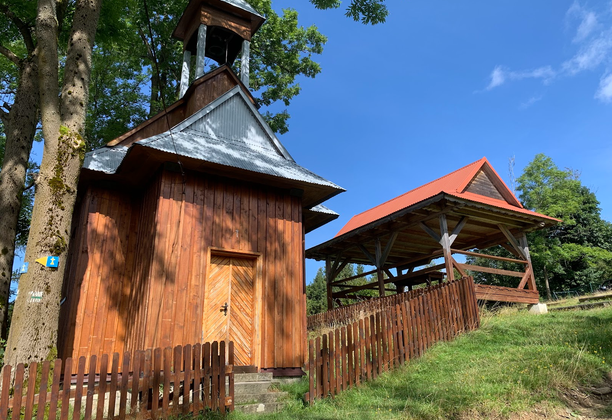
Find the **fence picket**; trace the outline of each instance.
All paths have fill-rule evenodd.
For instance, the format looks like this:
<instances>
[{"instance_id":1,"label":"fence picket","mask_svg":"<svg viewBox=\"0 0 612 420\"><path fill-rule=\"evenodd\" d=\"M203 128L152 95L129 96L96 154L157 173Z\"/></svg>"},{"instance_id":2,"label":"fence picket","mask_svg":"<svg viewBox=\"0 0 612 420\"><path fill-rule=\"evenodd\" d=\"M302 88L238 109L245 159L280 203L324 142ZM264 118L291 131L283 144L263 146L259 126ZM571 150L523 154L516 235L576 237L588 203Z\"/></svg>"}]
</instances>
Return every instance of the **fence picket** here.
<instances>
[{"instance_id":1,"label":"fence picket","mask_svg":"<svg viewBox=\"0 0 612 420\"><path fill-rule=\"evenodd\" d=\"M179 413L180 406L181 388L182 378L180 377L180 373L182 369L182 361L183 349L181 345L174 347L174 352L172 374L172 407L171 412L175 415Z\"/></svg>"},{"instance_id":2,"label":"fence picket","mask_svg":"<svg viewBox=\"0 0 612 420\"><path fill-rule=\"evenodd\" d=\"M224 340L219 343L219 359L218 357L219 373L212 380L218 380L219 398L219 408L222 415L226 412L226 397L225 374L225 368L226 344Z\"/></svg>"},{"instance_id":3,"label":"fence picket","mask_svg":"<svg viewBox=\"0 0 612 420\"><path fill-rule=\"evenodd\" d=\"M219 382L213 379L219 375L219 365L217 357L214 357L219 354L218 348L219 346L217 342L213 342L211 348L211 368L213 377L211 389L211 403L213 410L219 409Z\"/></svg>"},{"instance_id":4,"label":"fence picket","mask_svg":"<svg viewBox=\"0 0 612 420\"><path fill-rule=\"evenodd\" d=\"M132 363L132 382L131 391L130 410L130 414L135 414L139 395L142 388L138 385L140 385L140 379L142 371L144 359L144 353L141 351L135 351Z\"/></svg>"},{"instance_id":5,"label":"fence picket","mask_svg":"<svg viewBox=\"0 0 612 420\"><path fill-rule=\"evenodd\" d=\"M24 364L20 362L17 366L15 377L15 381L13 389L14 393L13 395L12 420L20 420L21 405L23 393L24 371Z\"/></svg>"},{"instance_id":6,"label":"fence picket","mask_svg":"<svg viewBox=\"0 0 612 420\"><path fill-rule=\"evenodd\" d=\"M85 375L86 357L82 355L78 360L77 374L75 391L74 402L74 408L73 413L77 415L75 416L80 418L80 416L82 403L84 376ZM31 417L26 415L25 418L30 419Z\"/></svg>"},{"instance_id":7,"label":"fence picket","mask_svg":"<svg viewBox=\"0 0 612 420\"><path fill-rule=\"evenodd\" d=\"M121 379L120 394L119 415L119 419L124 420L126 415L127 399L128 383L130 368L130 353L125 351L123 358Z\"/></svg>"},{"instance_id":8,"label":"fence picket","mask_svg":"<svg viewBox=\"0 0 612 420\"><path fill-rule=\"evenodd\" d=\"M370 318L365 318L364 321L365 346L365 360L366 380L372 380L372 362L371 343Z\"/></svg>"},{"instance_id":9,"label":"fence picket","mask_svg":"<svg viewBox=\"0 0 612 420\"><path fill-rule=\"evenodd\" d=\"M311 338L309 341L309 361L308 365L309 373L309 399L308 397L309 404L313 404L314 402L315 395L314 391L315 387L315 367L316 369L315 361L315 357L314 342Z\"/></svg>"},{"instance_id":10,"label":"fence picket","mask_svg":"<svg viewBox=\"0 0 612 420\"><path fill-rule=\"evenodd\" d=\"M26 396L25 406L25 410L24 419L28 419L28 420L32 418L32 414L34 403L34 399L36 388L37 376L37 372L38 362L33 362L29 364L28 377L28 384Z\"/></svg>"},{"instance_id":11,"label":"fence picket","mask_svg":"<svg viewBox=\"0 0 612 420\"><path fill-rule=\"evenodd\" d=\"M38 409L36 417L37 420L44 420L45 411L44 407L46 406L48 387L48 383L50 367L50 361L43 361L42 367L38 398ZM0 412L0 419L6 418Z\"/></svg>"},{"instance_id":12,"label":"fence picket","mask_svg":"<svg viewBox=\"0 0 612 420\"><path fill-rule=\"evenodd\" d=\"M183 375L183 383L182 390L181 394L183 399L182 404L182 413L186 414L190 411L191 401L192 375L193 377L193 366L192 349L191 345L187 345L183 347L183 365L179 369L182 367ZM230 361L230 364L233 364L233 361Z\"/></svg>"},{"instance_id":13,"label":"fence picket","mask_svg":"<svg viewBox=\"0 0 612 420\"><path fill-rule=\"evenodd\" d=\"M353 346L353 377L354 383L357 387L360 383L360 369L359 365L360 359L360 345L359 336L358 323L356 322L351 325L352 330Z\"/></svg>"},{"instance_id":14,"label":"fence picket","mask_svg":"<svg viewBox=\"0 0 612 420\"><path fill-rule=\"evenodd\" d=\"M87 392L85 408L84 420L89 420L92 418L93 404L93 399L95 391L95 379L97 363L97 355L91 355L89 362L89 370L87 388ZM48 373L45 375L45 368L43 365L43 375L42 379L44 380ZM39 414L40 412L40 407L44 407L44 403L40 402L39 405ZM38 418L37 416L37 420L42 420L42 417ZM41 391L42 389L42 382L41 384Z\"/></svg>"},{"instance_id":15,"label":"fence picket","mask_svg":"<svg viewBox=\"0 0 612 420\"><path fill-rule=\"evenodd\" d=\"M211 344L206 342L203 346L203 360L202 364L203 378L203 406L213 408L212 397L211 393L212 385L208 379L211 374L212 376L211 355Z\"/></svg>"}]
</instances>

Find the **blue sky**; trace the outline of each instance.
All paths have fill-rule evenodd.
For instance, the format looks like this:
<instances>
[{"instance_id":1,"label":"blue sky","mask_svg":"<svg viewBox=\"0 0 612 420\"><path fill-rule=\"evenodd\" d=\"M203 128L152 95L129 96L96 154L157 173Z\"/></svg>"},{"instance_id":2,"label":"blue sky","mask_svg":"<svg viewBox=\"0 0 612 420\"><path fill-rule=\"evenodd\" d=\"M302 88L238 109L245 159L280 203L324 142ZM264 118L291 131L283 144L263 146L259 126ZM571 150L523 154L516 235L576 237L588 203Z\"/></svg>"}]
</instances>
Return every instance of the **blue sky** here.
<instances>
[{"instance_id":1,"label":"blue sky","mask_svg":"<svg viewBox=\"0 0 612 420\"><path fill-rule=\"evenodd\" d=\"M612 1L541 0L536 2L523 0L463 1L387 0L390 14L385 25L365 26L344 17L344 10L318 11L306 0L298 2L274 2L275 7L291 6L297 8L301 25L315 24L329 39L323 54L317 58L324 70L316 78L301 80L302 92L288 108L291 116L289 133L279 137L298 163L344 187L348 191L325 203L340 214L339 219L307 235L305 244L310 247L332 238L352 216L485 156L508 183L508 158L515 156L515 175L539 153L550 155L557 165L581 171L583 183L594 191L601 203L603 219L612 220L612 41ZM306 282L311 281L321 263L308 260Z\"/></svg>"},{"instance_id":2,"label":"blue sky","mask_svg":"<svg viewBox=\"0 0 612 420\"><path fill-rule=\"evenodd\" d=\"M318 77L301 81L303 91L290 106L290 132L280 137L298 163L344 187L348 191L325 203L340 214L339 219L307 235L306 246L311 247L332 238L352 216L485 156L508 184L508 161L514 155L516 177L537 153L546 153L561 168L567 167L581 171L581 181L598 195L604 220L612 220L612 38L612 1L585 2L554 0L538 1L508 0L489 2L457 1L387 0L390 13L387 23L376 26L365 26L345 18L342 11L317 11L305 0L296 5L302 25L315 24L329 39L324 52L318 59L324 69ZM307 282L311 281L321 263L307 260Z\"/></svg>"}]
</instances>

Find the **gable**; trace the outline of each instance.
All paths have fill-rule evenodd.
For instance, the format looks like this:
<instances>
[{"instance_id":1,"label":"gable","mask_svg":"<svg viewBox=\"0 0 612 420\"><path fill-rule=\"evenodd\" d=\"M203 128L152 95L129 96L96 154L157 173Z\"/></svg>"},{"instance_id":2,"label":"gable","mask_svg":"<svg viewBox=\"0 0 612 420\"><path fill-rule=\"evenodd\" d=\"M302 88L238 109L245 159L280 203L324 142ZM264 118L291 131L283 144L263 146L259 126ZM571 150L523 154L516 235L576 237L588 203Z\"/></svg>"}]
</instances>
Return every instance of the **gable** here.
<instances>
[{"instance_id":1,"label":"gable","mask_svg":"<svg viewBox=\"0 0 612 420\"><path fill-rule=\"evenodd\" d=\"M216 140L235 143L235 145L245 147L252 150L257 150L264 153L282 154L275 145L273 140L258 119L244 101L240 95L234 95L194 121L183 130L194 131Z\"/></svg>"},{"instance_id":2,"label":"gable","mask_svg":"<svg viewBox=\"0 0 612 420\"><path fill-rule=\"evenodd\" d=\"M274 156L294 162L291 156L241 89L237 86L232 89L173 128L172 132L190 133L197 137L206 138L223 143L229 148L237 148L250 151L270 157Z\"/></svg>"},{"instance_id":3,"label":"gable","mask_svg":"<svg viewBox=\"0 0 612 420\"><path fill-rule=\"evenodd\" d=\"M492 198L506 201L502 194L498 189L493 183L487 174L481 169L474 178L470 182L465 190L467 192L473 193Z\"/></svg>"}]
</instances>

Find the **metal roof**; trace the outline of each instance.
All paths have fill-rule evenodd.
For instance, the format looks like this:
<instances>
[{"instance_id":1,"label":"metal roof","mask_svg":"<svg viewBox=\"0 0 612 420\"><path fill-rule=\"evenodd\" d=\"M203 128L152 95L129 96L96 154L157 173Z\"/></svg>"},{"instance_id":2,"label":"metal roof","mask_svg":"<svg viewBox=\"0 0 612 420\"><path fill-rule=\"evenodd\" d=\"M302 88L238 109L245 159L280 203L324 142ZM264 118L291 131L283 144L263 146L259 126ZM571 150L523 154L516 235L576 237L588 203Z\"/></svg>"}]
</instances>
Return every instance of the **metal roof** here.
<instances>
[{"instance_id":1,"label":"metal roof","mask_svg":"<svg viewBox=\"0 0 612 420\"><path fill-rule=\"evenodd\" d=\"M414 189L366 211L354 216L349 221L334 237L338 237L405 209L425 200L443 193L452 196L508 210L525 215L557 221L556 219L525 209L492 167L485 157L477 161L424 185ZM500 200L465 191L468 185L480 171L486 169L496 179L501 187L501 191L508 199Z\"/></svg>"},{"instance_id":2,"label":"metal roof","mask_svg":"<svg viewBox=\"0 0 612 420\"><path fill-rule=\"evenodd\" d=\"M235 168L302 182L329 187L342 191L341 187L319 176L297 164L277 138L239 86L237 86L170 130L137 142L129 148L123 146L105 147L86 154L83 169L111 174L118 172L125 157L134 145L138 145L178 155Z\"/></svg>"},{"instance_id":3,"label":"metal roof","mask_svg":"<svg viewBox=\"0 0 612 420\"><path fill-rule=\"evenodd\" d=\"M263 16L259 13L249 4L246 1L242 0L220 0L223 2L231 5L263 18L265 16Z\"/></svg>"},{"instance_id":4,"label":"metal roof","mask_svg":"<svg viewBox=\"0 0 612 420\"><path fill-rule=\"evenodd\" d=\"M318 213L330 215L339 216L340 215L336 212L321 204L314 206L309 209L311 211Z\"/></svg>"}]
</instances>

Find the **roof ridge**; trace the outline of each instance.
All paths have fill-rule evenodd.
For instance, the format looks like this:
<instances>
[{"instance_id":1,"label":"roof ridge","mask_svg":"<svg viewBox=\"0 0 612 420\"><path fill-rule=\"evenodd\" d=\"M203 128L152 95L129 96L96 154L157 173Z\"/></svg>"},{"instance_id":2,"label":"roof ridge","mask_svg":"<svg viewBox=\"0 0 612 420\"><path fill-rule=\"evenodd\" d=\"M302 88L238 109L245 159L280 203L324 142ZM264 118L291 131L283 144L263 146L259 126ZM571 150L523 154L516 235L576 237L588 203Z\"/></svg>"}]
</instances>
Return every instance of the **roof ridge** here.
<instances>
[{"instance_id":1,"label":"roof ridge","mask_svg":"<svg viewBox=\"0 0 612 420\"><path fill-rule=\"evenodd\" d=\"M387 204L399 199L413 192L424 188L430 185L435 182L439 181L467 168L471 166L481 162L484 158L478 160L462 167L456 170L420 186L410 190L402 194L384 202L376 206L355 215L351 219L356 217Z\"/></svg>"}]
</instances>

